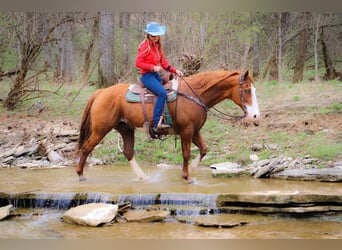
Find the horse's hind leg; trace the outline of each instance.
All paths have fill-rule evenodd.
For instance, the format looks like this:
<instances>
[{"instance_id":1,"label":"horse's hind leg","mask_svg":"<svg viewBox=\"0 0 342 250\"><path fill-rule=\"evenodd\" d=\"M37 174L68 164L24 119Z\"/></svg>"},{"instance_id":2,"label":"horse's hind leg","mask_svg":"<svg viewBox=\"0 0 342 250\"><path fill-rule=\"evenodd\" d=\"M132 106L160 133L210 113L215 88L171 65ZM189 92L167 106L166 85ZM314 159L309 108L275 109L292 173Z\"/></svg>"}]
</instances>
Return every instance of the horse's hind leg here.
<instances>
[{"instance_id":1,"label":"horse's hind leg","mask_svg":"<svg viewBox=\"0 0 342 250\"><path fill-rule=\"evenodd\" d=\"M194 134L192 142L199 148L200 152L200 154L196 156L196 157L192 162L190 166L190 171L194 169L198 166L200 162L207 153L207 148L208 148L201 135L200 132L198 132Z\"/></svg>"},{"instance_id":2,"label":"horse's hind leg","mask_svg":"<svg viewBox=\"0 0 342 250\"><path fill-rule=\"evenodd\" d=\"M115 128L121 135L123 139L124 147L123 153L129 162L139 179L142 180L146 179L147 177L138 164L135 159L134 154L134 142L135 144L134 130L127 124L123 122L120 122Z\"/></svg>"},{"instance_id":3,"label":"horse's hind leg","mask_svg":"<svg viewBox=\"0 0 342 250\"><path fill-rule=\"evenodd\" d=\"M80 150L80 154L81 153L79 162L76 168L76 173L78 174L80 182L81 181L85 181L86 179L84 176L83 171L87 158L94 148L102 139L105 135L106 134L101 134L94 132L93 132L89 138L85 142Z\"/></svg>"}]
</instances>

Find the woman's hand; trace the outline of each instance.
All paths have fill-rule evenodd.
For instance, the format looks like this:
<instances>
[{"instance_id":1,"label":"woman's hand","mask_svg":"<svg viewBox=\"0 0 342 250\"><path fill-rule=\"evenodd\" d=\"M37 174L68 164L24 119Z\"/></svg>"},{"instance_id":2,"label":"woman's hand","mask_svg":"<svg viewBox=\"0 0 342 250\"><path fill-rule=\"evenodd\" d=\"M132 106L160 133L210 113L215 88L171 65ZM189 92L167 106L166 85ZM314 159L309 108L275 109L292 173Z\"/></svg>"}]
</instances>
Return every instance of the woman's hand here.
<instances>
[{"instance_id":1,"label":"woman's hand","mask_svg":"<svg viewBox=\"0 0 342 250\"><path fill-rule=\"evenodd\" d=\"M184 76L183 72L177 69L176 72L177 75L181 77Z\"/></svg>"},{"instance_id":2,"label":"woman's hand","mask_svg":"<svg viewBox=\"0 0 342 250\"><path fill-rule=\"evenodd\" d=\"M160 66L157 65L153 67L154 72L160 72L164 69Z\"/></svg>"}]
</instances>

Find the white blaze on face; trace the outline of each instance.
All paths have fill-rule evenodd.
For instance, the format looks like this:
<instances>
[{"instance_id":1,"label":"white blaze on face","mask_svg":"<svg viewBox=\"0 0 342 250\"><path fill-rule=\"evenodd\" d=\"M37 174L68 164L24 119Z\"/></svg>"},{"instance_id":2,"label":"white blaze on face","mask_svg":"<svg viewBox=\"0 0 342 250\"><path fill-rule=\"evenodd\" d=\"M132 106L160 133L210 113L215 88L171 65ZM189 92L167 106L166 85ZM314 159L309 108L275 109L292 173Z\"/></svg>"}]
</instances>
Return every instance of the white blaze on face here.
<instances>
[{"instance_id":1,"label":"white blaze on face","mask_svg":"<svg viewBox=\"0 0 342 250\"><path fill-rule=\"evenodd\" d=\"M259 118L260 114L259 108L256 96L256 90L254 86L252 84L251 88L252 100L252 105L246 105L247 114L247 118L249 119L253 119L254 120Z\"/></svg>"}]
</instances>

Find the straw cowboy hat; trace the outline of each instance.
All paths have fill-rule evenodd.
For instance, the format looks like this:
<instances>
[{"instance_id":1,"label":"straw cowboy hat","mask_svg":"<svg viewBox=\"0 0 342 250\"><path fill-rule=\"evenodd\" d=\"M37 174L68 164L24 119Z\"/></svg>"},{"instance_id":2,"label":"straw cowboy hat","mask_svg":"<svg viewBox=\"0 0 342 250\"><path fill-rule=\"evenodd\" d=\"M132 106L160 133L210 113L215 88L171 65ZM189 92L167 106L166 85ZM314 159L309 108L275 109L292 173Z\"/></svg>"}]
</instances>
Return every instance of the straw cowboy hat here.
<instances>
[{"instance_id":1,"label":"straw cowboy hat","mask_svg":"<svg viewBox=\"0 0 342 250\"><path fill-rule=\"evenodd\" d=\"M156 22L149 22L146 27L146 28L145 32L153 36L157 36L164 35L166 31L166 27L165 26L161 26Z\"/></svg>"}]
</instances>

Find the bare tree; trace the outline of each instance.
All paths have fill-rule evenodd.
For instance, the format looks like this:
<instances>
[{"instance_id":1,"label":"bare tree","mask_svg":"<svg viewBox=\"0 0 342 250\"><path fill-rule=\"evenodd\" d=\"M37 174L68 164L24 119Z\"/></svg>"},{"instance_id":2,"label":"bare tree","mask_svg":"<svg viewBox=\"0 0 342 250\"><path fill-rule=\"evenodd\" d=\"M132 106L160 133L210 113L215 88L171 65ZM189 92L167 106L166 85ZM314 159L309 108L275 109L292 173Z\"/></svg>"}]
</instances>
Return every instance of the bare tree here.
<instances>
[{"instance_id":1,"label":"bare tree","mask_svg":"<svg viewBox=\"0 0 342 250\"><path fill-rule=\"evenodd\" d=\"M58 26L56 31L57 41L57 49L58 53L56 53L56 65L55 78L62 79L68 82L72 81L73 77L73 56L72 33L72 17L70 17L68 13L66 14L60 14L61 18L67 20Z\"/></svg>"},{"instance_id":2,"label":"bare tree","mask_svg":"<svg viewBox=\"0 0 342 250\"><path fill-rule=\"evenodd\" d=\"M308 14L309 13L306 12L302 13L301 22L302 30L299 37L299 42L297 52L296 61L294 70L294 74L292 82L295 83L299 82L303 80L303 75L307 49L307 44L309 35L308 22Z\"/></svg>"},{"instance_id":3,"label":"bare tree","mask_svg":"<svg viewBox=\"0 0 342 250\"><path fill-rule=\"evenodd\" d=\"M254 54L253 63L253 77L256 78L259 76L260 72L260 64L259 47L259 34L260 33L256 32L254 34L254 43L253 50Z\"/></svg>"},{"instance_id":4,"label":"bare tree","mask_svg":"<svg viewBox=\"0 0 342 250\"><path fill-rule=\"evenodd\" d=\"M16 71L17 74L15 78L12 86L4 103L4 105L8 110L12 110L16 108L17 104L29 93L28 84L25 79L29 70L31 70L34 64L44 45L48 42L49 36L52 31L51 27L48 32L43 32L42 26L44 22L42 21L43 16L39 14L31 12L27 12L25 13L13 13L12 17L15 23L13 27L16 36L18 48L18 67Z\"/></svg>"},{"instance_id":5,"label":"bare tree","mask_svg":"<svg viewBox=\"0 0 342 250\"><path fill-rule=\"evenodd\" d=\"M121 16L121 26L123 30L123 56L122 65L129 65L130 63L129 59L130 53L130 34L129 29L130 17L130 13L128 12L124 12ZM123 68L126 69L126 67Z\"/></svg>"},{"instance_id":6,"label":"bare tree","mask_svg":"<svg viewBox=\"0 0 342 250\"><path fill-rule=\"evenodd\" d=\"M324 79L329 80L335 79L338 75L332 61L330 51L328 46L327 43L328 38L326 32L325 28L322 28L321 37L322 48L324 64L325 66L326 72L324 76Z\"/></svg>"},{"instance_id":7,"label":"bare tree","mask_svg":"<svg viewBox=\"0 0 342 250\"><path fill-rule=\"evenodd\" d=\"M93 23L92 27L91 36L86 49L85 52L84 65L83 63L82 73L81 82L86 82L88 78L89 74L90 67L91 61L91 56L95 42L96 38L96 35L98 32L99 19L96 15L93 19Z\"/></svg>"},{"instance_id":8,"label":"bare tree","mask_svg":"<svg viewBox=\"0 0 342 250\"><path fill-rule=\"evenodd\" d=\"M98 87L108 86L116 82L116 79L114 71L114 19L112 13L105 13L101 12L99 15L99 24L98 43L100 55L99 65L98 66L98 70L99 78Z\"/></svg>"},{"instance_id":9,"label":"bare tree","mask_svg":"<svg viewBox=\"0 0 342 250\"><path fill-rule=\"evenodd\" d=\"M315 28L314 45L314 50L315 68L315 81L317 82L319 81L318 64L318 45L319 33L321 21L321 13L317 13L319 14L315 17Z\"/></svg>"}]
</instances>

